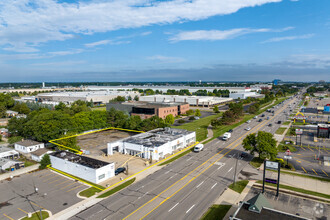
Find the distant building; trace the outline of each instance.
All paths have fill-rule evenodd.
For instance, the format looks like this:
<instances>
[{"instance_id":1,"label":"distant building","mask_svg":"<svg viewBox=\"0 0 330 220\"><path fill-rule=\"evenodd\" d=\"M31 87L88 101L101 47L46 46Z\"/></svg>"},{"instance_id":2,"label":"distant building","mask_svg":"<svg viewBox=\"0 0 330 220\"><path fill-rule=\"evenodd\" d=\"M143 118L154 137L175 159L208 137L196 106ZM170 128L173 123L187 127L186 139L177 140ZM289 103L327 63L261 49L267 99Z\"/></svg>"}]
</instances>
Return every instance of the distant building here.
<instances>
[{"instance_id":1,"label":"distant building","mask_svg":"<svg viewBox=\"0 0 330 220\"><path fill-rule=\"evenodd\" d=\"M1 128L0 131L0 135L3 137L8 137L9 136L8 129L4 128Z\"/></svg>"},{"instance_id":2,"label":"distant building","mask_svg":"<svg viewBox=\"0 0 330 220\"><path fill-rule=\"evenodd\" d=\"M280 79L274 79L273 82L274 85L278 85L281 81Z\"/></svg>"},{"instance_id":3,"label":"distant building","mask_svg":"<svg viewBox=\"0 0 330 220\"><path fill-rule=\"evenodd\" d=\"M22 153L30 153L35 151L41 148L44 148L44 143L36 142L38 141L28 140L25 140L15 143L15 150L16 150Z\"/></svg>"},{"instance_id":4,"label":"distant building","mask_svg":"<svg viewBox=\"0 0 330 220\"><path fill-rule=\"evenodd\" d=\"M230 98L235 99L245 99L249 97L254 98L260 98L264 97L264 95L256 93L257 92L247 92L243 93L230 93Z\"/></svg>"},{"instance_id":5,"label":"distant building","mask_svg":"<svg viewBox=\"0 0 330 220\"><path fill-rule=\"evenodd\" d=\"M168 154L172 154L176 150L189 146L196 142L196 133L194 132L181 129L167 128L159 128L145 133L141 133L124 139L109 143L108 144L108 155L112 155L114 151L116 151L124 154L135 155L143 158L155 160L159 160Z\"/></svg>"},{"instance_id":6,"label":"distant building","mask_svg":"<svg viewBox=\"0 0 330 220\"><path fill-rule=\"evenodd\" d=\"M31 153L31 159L37 162L40 162L42 159L44 155L52 153L53 151L50 150L45 148L41 148Z\"/></svg>"},{"instance_id":7,"label":"distant building","mask_svg":"<svg viewBox=\"0 0 330 220\"><path fill-rule=\"evenodd\" d=\"M9 110L6 111L7 117L14 117L18 115L19 113L15 111Z\"/></svg>"},{"instance_id":8,"label":"distant building","mask_svg":"<svg viewBox=\"0 0 330 220\"><path fill-rule=\"evenodd\" d=\"M18 168L24 167L24 166L23 162L19 161L15 161L10 159L2 158L0 158L0 170L4 170L9 169L10 171L14 171L16 169L20 169Z\"/></svg>"},{"instance_id":9,"label":"distant building","mask_svg":"<svg viewBox=\"0 0 330 220\"><path fill-rule=\"evenodd\" d=\"M91 158L79 155L66 151L59 151L51 154L50 155L51 164L53 168L60 170L67 173L86 180L97 184L106 180L114 176L115 174L115 167L114 163L110 163Z\"/></svg>"}]
</instances>

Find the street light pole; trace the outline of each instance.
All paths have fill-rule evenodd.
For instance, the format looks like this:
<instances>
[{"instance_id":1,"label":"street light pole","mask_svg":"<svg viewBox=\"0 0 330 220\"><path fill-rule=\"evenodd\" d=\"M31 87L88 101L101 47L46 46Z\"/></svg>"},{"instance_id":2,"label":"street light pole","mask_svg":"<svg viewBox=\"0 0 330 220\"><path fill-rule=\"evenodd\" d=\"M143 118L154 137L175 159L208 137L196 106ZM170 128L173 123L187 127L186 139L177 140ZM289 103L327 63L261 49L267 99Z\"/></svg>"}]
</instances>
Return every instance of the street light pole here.
<instances>
[{"instance_id":1,"label":"street light pole","mask_svg":"<svg viewBox=\"0 0 330 220\"><path fill-rule=\"evenodd\" d=\"M238 158L239 154L236 159L236 162L234 176L234 185L236 181L236 174L237 170Z\"/></svg>"}]
</instances>

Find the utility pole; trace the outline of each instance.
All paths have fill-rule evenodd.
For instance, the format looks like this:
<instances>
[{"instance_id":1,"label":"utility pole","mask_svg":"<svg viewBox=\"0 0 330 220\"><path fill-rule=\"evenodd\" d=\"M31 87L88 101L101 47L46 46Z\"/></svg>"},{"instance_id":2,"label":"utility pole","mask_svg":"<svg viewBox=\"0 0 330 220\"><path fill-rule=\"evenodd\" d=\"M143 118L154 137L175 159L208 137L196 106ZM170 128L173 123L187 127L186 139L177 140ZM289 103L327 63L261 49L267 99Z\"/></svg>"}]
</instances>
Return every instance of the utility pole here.
<instances>
[{"instance_id":1,"label":"utility pole","mask_svg":"<svg viewBox=\"0 0 330 220\"><path fill-rule=\"evenodd\" d=\"M236 176L237 168L239 153L236 159L236 162L234 176L234 185L236 181Z\"/></svg>"}]
</instances>

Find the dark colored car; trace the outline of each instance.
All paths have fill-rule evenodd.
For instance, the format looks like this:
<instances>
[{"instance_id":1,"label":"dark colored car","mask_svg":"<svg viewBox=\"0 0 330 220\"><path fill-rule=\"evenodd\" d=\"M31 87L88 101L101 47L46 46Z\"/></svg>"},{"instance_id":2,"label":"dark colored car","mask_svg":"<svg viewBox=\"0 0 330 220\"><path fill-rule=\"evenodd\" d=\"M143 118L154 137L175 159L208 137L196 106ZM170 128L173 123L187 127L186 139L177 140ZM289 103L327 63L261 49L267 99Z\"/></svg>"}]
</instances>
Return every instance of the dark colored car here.
<instances>
[{"instance_id":1,"label":"dark colored car","mask_svg":"<svg viewBox=\"0 0 330 220\"><path fill-rule=\"evenodd\" d=\"M262 122L262 119L259 119L258 122Z\"/></svg>"},{"instance_id":2,"label":"dark colored car","mask_svg":"<svg viewBox=\"0 0 330 220\"><path fill-rule=\"evenodd\" d=\"M271 127L273 125L271 123L267 126Z\"/></svg>"},{"instance_id":3,"label":"dark colored car","mask_svg":"<svg viewBox=\"0 0 330 220\"><path fill-rule=\"evenodd\" d=\"M240 156L242 157L240 158L244 158L248 157L248 153L244 152L242 152Z\"/></svg>"},{"instance_id":4,"label":"dark colored car","mask_svg":"<svg viewBox=\"0 0 330 220\"><path fill-rule=\"evenodd\" d=\"M265 115L266 114L262 114L261 117L264 117Z\"/></svg>"},{"instance_id":5,"label":"dark colored car","mask_svg":"<svg viewBox=\"0 0 330 220\"><path fill-rule=\"evenodd\" d=\"M281 121L278 121L278 124L281 124Z\"/></svg>"},{"instance_id":6,"label":"dark colored car","mask_svg":"<svg viewBox=\"0 0 330 220\"><path fill-rule=\"evenodd\" d=\"M115 170L115 175L117 175L127 170L126 169L125 167L120 167Z\"/></svg>"},{"instance_id":7,"label":"dark colored car","mask_svg":"<svg viewBox=\"0 0 330 220\"><path fill-rule=\"evenodd\" d=\"M231 133L233 132L233 129L231 129L229 130L227 131Z\"/></svg>"}]
</instances>

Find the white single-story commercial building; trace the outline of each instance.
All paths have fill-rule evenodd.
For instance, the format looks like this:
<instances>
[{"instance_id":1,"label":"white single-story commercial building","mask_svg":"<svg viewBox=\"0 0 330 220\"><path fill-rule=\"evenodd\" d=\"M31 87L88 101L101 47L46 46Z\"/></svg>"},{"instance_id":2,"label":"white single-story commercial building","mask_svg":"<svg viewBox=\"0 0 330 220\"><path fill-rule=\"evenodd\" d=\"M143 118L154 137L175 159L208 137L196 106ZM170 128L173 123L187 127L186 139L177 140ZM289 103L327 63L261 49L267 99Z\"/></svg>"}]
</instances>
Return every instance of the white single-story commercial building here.
<instances>
[{"instance_id":1,"label":"white single-story commercial building","mask_svg":"<svg viewBox=\"0 0 330 220\"><path fill-rule=\"evenodd\" d=\"M152 95L148 96L140 96L139 101L152 102L164 103L168 102L187 103L190 105L195 106L211 106L220 104L232 101L234 99L230 98L228 98L209 96L190 96L170 95Z\"/></svg>"},{"instance_id":2,"label":"white single-story commercial building","mask_svg":"<svg viewBox=\"0 0 330 220\"><path fill-rule=\"evenodd\" d=\"M13 169L11 170L19 169L23 164L24 166L23 162L19 161L15 161L10 159L2 158L0 158L0 170Z\"/></svg>"},{"instance_id":3,"label":"white single-story commercial building","mask_svg":"<svg viewBox=\"0 0 330 220\"><path fill-rule=\"evenodd\" d=\"M50 158L52 167L75 176L97 184L106 180L114 176L115 174L115 168L114 163L110 163L91 158L79 155L66 151L59 151L50 154Z\"/></svg>"},{"instance_id":4,"label":"white single-story commercial building","mask_svg":"<svg viewBox=\"0 0 330 220\"><path fill-rule=\"evenodd\" d=\"M242 93L231 93L230 92L229 97L233 99L237 99L239 98L241 99L245 99L249 97L254 98L260 98L264 96L264 95L256 93L257 92L246 92Z\"/></svg>"},{"instance_id":5,"label":"white single-story commercial building","mask_svg":"<svg viewBox=\"0 0 330 220\"><path fill-rule=\"evenodd\" d=\"M191 145L196 142L196 133L194 132L181 129L167 128L159 128L145 133L141 133L115 142L108 143L108 155L112 155L114 150L124 154L135 155L147 159L158 160L162 158L167 154L172 154L175 150L183 148Z\"/></svg>"},{"instance_id":6,"label":"white single-story commercial building","mask_svg":"<svg viewBox=\"0 0 330 220\"><path fill-rule=\"evenodd\" d=\"M30 153L37 150L41 148L44 148L44 143L39 142L31 140L25 140L15 143L15 150L16 150L22 153Z\"/></svg>"},{"instance_id":7,"label":"white single-story commercial building","mask_svg":"<svg viewBox=\"0 0 330 220\"><path fill-rule=\"evenodd\" d=\"M15 150L14 149L3 146L0 146L0 158L13 159L19 158L19 153Z\"/></svg>"},{"instance_id":8,"label":"white single-story commercial building","mask_svg":"<svg viewBox=\"0 0 330 220\"><path fill-rule=\"evenodd\" d=\"M31 153L31 159L37 162L40 162L44 155L52 153L53 151L50 150L45 148L41 148Z\"/></svg>"}]
</instances>

